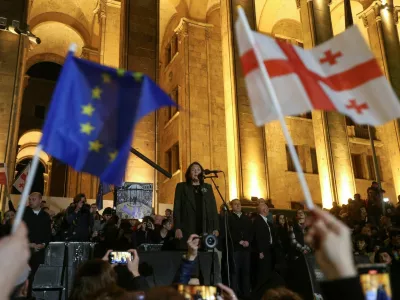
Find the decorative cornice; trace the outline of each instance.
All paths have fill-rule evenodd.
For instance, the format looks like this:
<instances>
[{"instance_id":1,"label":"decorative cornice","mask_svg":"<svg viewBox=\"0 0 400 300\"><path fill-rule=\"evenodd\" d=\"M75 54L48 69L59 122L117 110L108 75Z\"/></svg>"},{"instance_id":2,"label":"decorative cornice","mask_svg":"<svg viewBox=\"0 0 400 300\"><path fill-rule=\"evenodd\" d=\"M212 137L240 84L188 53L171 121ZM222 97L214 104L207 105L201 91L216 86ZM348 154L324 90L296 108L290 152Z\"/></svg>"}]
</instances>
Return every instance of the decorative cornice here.
<instances>
[{"instance_id":1,"label":"decorative cornice","mask_svg":"<svg viewBox=\"0 0 400 300\"><path fill-rule=\"evenodd\" d=\"M93 14L98 17L98 22L100 23L102 18L106 18L107 10L107 0L97 0L96 8L94 9Z\"/></svg>"},{"instance_id":2,"label":"decorative cornice","mask_svg":"<svg viewBox=\"0 0 400 300\"><path fill-rule=\"evenodd\" d=\"M381 16L381 10L384 8L393 11L393 15L395 22L398 22L398 17L400 10L400 6L393 7L392 4L384 3L380 0L374 0L376 1L372 2L370 6L365 9L357 15L360 19L364 18L372 12L373 12L376 18L376 21L381 21L380 14ZM365 21L364 24L365 26Z\"/></svg>"},{"instance_id":3,"label":"decorative cornice","mask_svg":"<svg viewBox=\"0 0 400 300\"><path fill-rule=\"evenodd\" d=\"M121 1L113 0L106 0L106 3L108 7L119 8L121 8Z\"/></svg>"},{"instance_id":4,"label":"decorative cornice","mask_svg":"<svg viewBox=\"0 0 400 300\"><path fill-rule=\"evenodd\" d=\"M395 24L398 24L400 11L400 6L395 6L394 9L394 18Z\"/></svg>"},{"instance_id":5,"label":"decorative cornice","mask_svg":"<svg viewBox=\"0 0 400 300\"><path fill-rule=\"evenodd\" d=\"M184 38L188 36L188 26L192 26L196 27L203 28L206 30L206 38L210 37L209 36L208 33L209 29L213 28L215 26L214 25L206 23L204 23L188 19L189 18L181 18L179 25L174 29L174 31L177 35L178 37L178 41L181 42Z\"/></svg>"},{"instance_id":6,"label":"decorative cornice","mask_svg":"<svg viewBox=\"0 0 400 300\"><path fill-rule=\"evenodd\" d=\"M368 28L369 26L368 20L366 15L364 14L365 15L361 15L360 18L363 22L364 27Z\"/></svg>"},{"instance_id":7,"label":"decorative cornice","mask_svg":"<svg viewBox=\"0 0 400 300\"><path fill-rule=\"evenodd\" d=\"M98 56L99 55L99 51L96 49L94 49L86 47L82 47L81 59L82 58L90 60L88 59L90 59L90 55L94 55Z\"/></svg>"}]
</instances>

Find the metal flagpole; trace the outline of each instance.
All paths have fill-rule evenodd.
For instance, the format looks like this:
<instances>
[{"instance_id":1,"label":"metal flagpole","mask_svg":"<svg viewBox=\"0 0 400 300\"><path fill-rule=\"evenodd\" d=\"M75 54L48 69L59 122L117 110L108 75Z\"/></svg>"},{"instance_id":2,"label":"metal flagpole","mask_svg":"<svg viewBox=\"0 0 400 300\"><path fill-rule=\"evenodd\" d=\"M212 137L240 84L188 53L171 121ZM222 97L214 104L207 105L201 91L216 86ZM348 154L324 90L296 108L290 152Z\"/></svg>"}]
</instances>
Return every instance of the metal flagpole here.
<instances>
[{"instance_id":1,"label":"metal flagpole","mask_svg":"<svg viewBox=\"0 0 400 300\"><path fill-rule=\"evenodd\" d=\"M284 118L281 107L267 70L264 64L262 57L260 53L243 9L238 5L238 14L239 18L243 25L245 32L255 54L262 77L266 86L266 91L270 96L281 125L283 133L287 142L290 154L294 164L305 198L305 202L306 206L310 211L314 208L314 204L305 177L296 151Z\"/></svg>"},{"instance_id":2,"label":"metal flagpole","mask_svg":"<svg viewBox=\"0 0 400 300\"><path fill-rule=\"evenodd\" d=\"M383 200L383 195L381 191L382 189L378 163L374 142L374 137L371 126L369 124L368 127L368 133L372 151L372 155L374 167L375 178L379 188L379 194L382 206L382 212L384 216L385 214L385 204ZM346 29L354 25L352 14L351 4L350 0L344 0L344 5L345 23L345 27Z\"/></svg>"}]
</instances>

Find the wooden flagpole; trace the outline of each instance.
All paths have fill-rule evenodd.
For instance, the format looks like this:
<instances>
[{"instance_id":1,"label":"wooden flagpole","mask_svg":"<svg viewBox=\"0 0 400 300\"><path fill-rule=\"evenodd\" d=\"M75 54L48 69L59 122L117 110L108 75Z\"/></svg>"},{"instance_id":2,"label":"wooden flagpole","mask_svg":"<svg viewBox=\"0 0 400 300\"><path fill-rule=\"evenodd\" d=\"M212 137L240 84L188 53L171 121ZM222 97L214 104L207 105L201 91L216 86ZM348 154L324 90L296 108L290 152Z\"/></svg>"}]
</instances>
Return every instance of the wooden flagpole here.
<instances>
[{"instance_id":1,"label":"wooden flagpole","mask_svg":"<svg viewBox=\"0 0 400 300\"><path fill-rule=\"evenodd\" d=\"M306 181L297 153L294 146L286 124L282 110L275 91L259 50L257 46L253 35L245 14L243 9L238 5L238 13L239 19L242 23L244 27L247 37L251 44L255 54L261 74L265 84L265 90L270 96L282 127L283 133L288 144L289 151L295 167L305 198L305 202L306 206L311 211L314 207L314 203L313 203L309 188Z\"/></svg>"},{"instance_id":2,"label":"wooden flagpole","mask_svg":"<svg viewBox=\"0 0 400 300\"><path fill-rule=\"evenodd\" d=\"M368 133L372 151L372 156L373 160L375 177L378 184L379 189L380 193L379 194L382 206L382 212L384 216L385 214L385 204L383 200L383 195L381 192L382 188L381 184L381 180L379 172L378 159L377 161L376 151L374 143L374 137L372 131L372 129L370 125L368 125ZM350 0L344 0L344 5L345 23L345 27L346 29L354 25L352 14L351 4Z\"/></svg>"}]
</instances>

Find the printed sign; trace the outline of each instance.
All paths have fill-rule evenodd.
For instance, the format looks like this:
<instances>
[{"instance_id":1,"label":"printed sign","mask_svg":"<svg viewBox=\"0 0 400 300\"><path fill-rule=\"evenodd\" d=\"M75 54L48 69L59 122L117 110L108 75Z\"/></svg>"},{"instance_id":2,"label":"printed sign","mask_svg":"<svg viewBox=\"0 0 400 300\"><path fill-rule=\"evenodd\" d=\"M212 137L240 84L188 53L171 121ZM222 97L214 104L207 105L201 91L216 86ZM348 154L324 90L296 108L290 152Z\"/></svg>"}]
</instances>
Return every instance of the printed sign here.
<instances>
[{"instance_id":1,"label":"printed sign","mask_svg":"<svg viewBox=\"0 0 400 300\"><path fill-rule=\"evenodd\" d=\"M115 203L117 216L122 219L142 219L143 217L151 215L152 211L153 184L149 183L125 183L123 187L119 188L116 188L116 199Z\"/></svg>"}]
</instances>

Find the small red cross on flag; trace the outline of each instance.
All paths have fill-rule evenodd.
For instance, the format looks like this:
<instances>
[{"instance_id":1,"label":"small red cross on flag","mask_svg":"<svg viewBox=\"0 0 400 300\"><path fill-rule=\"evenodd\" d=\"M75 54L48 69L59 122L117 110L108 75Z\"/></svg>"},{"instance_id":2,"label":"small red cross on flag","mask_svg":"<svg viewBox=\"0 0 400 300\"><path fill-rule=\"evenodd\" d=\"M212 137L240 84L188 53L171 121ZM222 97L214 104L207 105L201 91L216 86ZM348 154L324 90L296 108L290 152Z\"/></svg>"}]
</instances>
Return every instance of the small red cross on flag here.
<instances>
[{"instance_id":1,"label":"small red cross on flag","mask_svg":"<svg viewBox=\"0 0 400 300\"><path fill-rule=\"evenodd\" d=\"M251 31L252 38L257 46L257 51L263 61L263 65L257 60L252 41L246 31L245 23L239 18L236 24L236 30L243 73L245 77L248 93L256 125L260 126L268 122L279 119L274 103L270 97L271 93L267 91L267 82L261 69L265 68L283 115L297 115L313 110L337 111L352 118L354 122L361 124L379 125L400 117L400 104L393 90L383 74L375 58L366 44L357 27L352 27L328 41L310 50L305 50L299 47L276 40L257 32Z\"/></svg>"},{"instance_id":2,"label":"small red cross on flag","mask_svg":"<svg viewBox=\"0 0 400 300\"><path fill-rule=\"evenodd\" d=\"M18 176L13 185L21 194L24 188L26 183L26 179L29 173L30 169L30 164L28 164L20 175Z\"/></svg>"},{"instance_id":3,"label":"small red cross on flag","mask_svg":"<svg viewBox=\"0 0 400 300\"><path fill-rule=\"evenodd\" d=\"M355 99L351 99L348 105L346 105L346 108L350 110L350 109L354 109L357 113L358 114L362 114L363 112L363 110L368 109L368 105L367 103L357 104L357 101Z\"/></svg>"},{"instance_id":4,"label":"small red cross on flag","mask_svg":"<svg viewBox=\"0 0 400 300\"><path fill-rule=\"evenodd\" d=\"M324 57L323 57L319 60L321 64L329 63L331 66L336 64L337 63L337 59L343 55L340 51L333 54L331 50L329 50L324 52Z\"/></svg>"}]
</instances>

